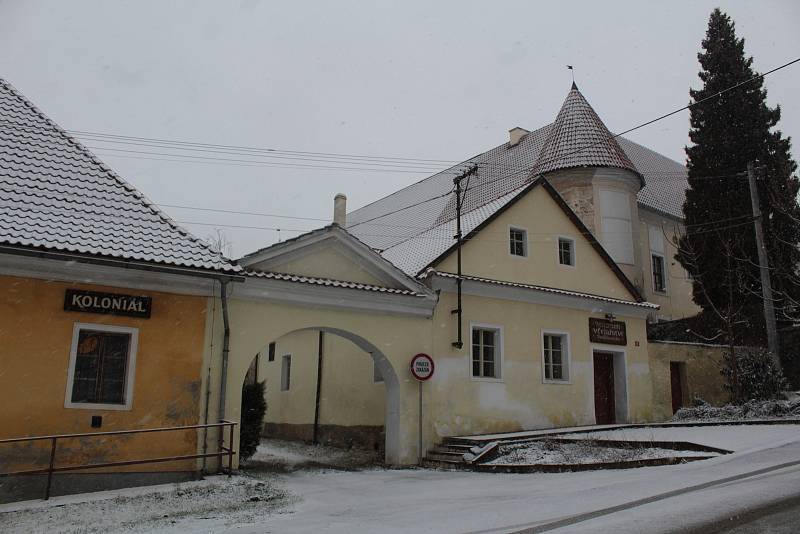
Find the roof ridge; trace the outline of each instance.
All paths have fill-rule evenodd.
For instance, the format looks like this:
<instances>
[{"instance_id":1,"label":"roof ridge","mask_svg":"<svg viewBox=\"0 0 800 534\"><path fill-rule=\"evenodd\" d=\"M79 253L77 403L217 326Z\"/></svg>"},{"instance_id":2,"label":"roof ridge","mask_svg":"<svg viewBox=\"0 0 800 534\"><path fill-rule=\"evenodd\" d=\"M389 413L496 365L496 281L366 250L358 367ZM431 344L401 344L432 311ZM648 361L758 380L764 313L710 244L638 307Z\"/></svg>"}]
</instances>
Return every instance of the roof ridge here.
<instances>
[{"instance_id":1,"label":"roof ridge","mask_svg":"<svg viewBox=\"0 0 800 534\"><path fill-rule=\"evenodd\" d=\"M119 175L81 143L48 117L45 113L29 100L8 81L0 76L0 83L21 102L32 111L58 134L81 151L102 169L106 173L139 200L156 215L175 230L179 232L185 237L198 244L229 265L236 266L235 262L218 251L214 251L206 242L198 238L186 230L160 209L145 195Z\"/></svg>"}]
</instances>

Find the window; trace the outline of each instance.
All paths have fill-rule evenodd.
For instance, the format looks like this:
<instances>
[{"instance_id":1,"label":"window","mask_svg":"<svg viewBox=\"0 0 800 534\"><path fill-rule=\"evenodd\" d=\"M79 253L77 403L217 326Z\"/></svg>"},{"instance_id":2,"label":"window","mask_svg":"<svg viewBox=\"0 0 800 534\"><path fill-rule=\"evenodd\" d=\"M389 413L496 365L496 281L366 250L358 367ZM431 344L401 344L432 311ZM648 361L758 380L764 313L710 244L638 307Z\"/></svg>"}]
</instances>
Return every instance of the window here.
<instances>
[{"instance_id":1,"label":"window","mask_svg":"<svg viewBox=\"0 0 800 534\"><path fill-rule=\"evenodd\" d=\"M509 233L509 251L512 256L527 257L527 231L522 229L514 228L510 228Z\"/></svg>"},{"instance_id":2,"label":"window","mask_svg":"<svg viewBox=\"0 0 800 534\"><path fill-rule=\"evenodd\" d=\"M276 349L276 344L275 342L271 342L268 346L268 361L270 362L274 361L275 357Z\"/></svg>"},{"instance_id":3,"label":"window","mask_svg":"<svg viewBox=\"0 0 800 534\"><path fill-rule=\"evenodd\" d=\"M281 391L288 391L290 388L291 366L291 355L285 355L282 357L281 378Z\"/></svg>"},{"instance_id":4,"label":"window","mask_svg":"<svg viewBox=\"0 0 800 534\"><path fill-rule=\"evenodd\" d=\"M575 264L574 242L571 238L559 237L558 242L558 253L559 263L562 265L574 266Z\"/></svg>"},{"instance_id":5,"label":"window","mask_svg":"<svg viewBox=\"0 0 800 534\"><path fill-rule=\"evenodd\" d=\"M500 378L500 371L501 343L500 329L488 327L472 327L472 376L484 378Z\"/></svg>"},{"instance_id":6,"label":"window","mask_svg":"<svg viewBox=\"0 0 800 534\"><path fill-rule=\"evenodd\" d=\"M652 225L648 227L648 233L651 255L651 261L653 284L653 291L662 293L666 293L666 273L665 254L664 233L661 227Z\"/></svg>"},{"instance_id":7,"label":"window","mask_svg":"<svg viewBox=\"0 0 800 534\"><path fill-rule=\"evenodd\" d=\"M663 293L666 292L666 285L665 272L664 257L657 254L651 254L652 265L653 285L654 291Z\"/></svg>"},{"instance_id":8,"label":"window","mask_svg":"<svg viewBox=\"0 0 800 534\"><path fill-rule=\"evenodd\" d=\"M373 382L376 383L380 383L384 382L384 380L379 368L378 367L373 360Z\"/></svg>"},{"instance_id":9,"label":"window","mask_svg":"<svg viewBox=\"0 0 800 534\"><path fill-rule=\"evenodd\" d=\"M562 382L567 382L569 378L568 359L569 361L569 350L568 335L561 333L543 333L543 357L544 377L545 381Z\"/></svg>"},{"instance_id":10,"label":"window","mask_svg":"<svg viewBox=\"0 0 800 534\"><path fill-rule=\"evenodd\" d=\"M134 364L138 338L138 329L95 324L83 324L79 323L74 326L70 358L67 391L65 402L65 407L78 408L131 409L132 401Z\"/></svg>"},{"instance_id":11,"label":"window","mask_svg":"<svg viewBox=\"0 0 800 534\"><path fill-rule=\"evenodd\" d=\"M601 189L599 193L601 216L601 225L602 243L604 247L615 262L625 264L634 264L633 231L631 209L631 197L629 193L623 191L607 190Z\"/></svg>"}]
</instances>

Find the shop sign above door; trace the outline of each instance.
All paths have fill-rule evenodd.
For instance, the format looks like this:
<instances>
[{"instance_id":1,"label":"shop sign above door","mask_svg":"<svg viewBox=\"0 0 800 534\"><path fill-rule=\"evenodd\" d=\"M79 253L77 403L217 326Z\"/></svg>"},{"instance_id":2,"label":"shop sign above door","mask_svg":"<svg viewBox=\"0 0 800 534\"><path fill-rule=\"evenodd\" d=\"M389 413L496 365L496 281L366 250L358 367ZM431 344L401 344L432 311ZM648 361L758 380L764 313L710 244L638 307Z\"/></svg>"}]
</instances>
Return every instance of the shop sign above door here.
<instances>
[{"instance_id":1,"label":"shop sign above door","mask_svg":"<svg viewBox=\"0 0 800 534\"><path fill-rule=\"evenodd\" d=\"M626 326L625 322L596 318L589 318L590 342L617 345L627 345Z\"/></svg>"},{"instance_id":2,"label":"shop sign above door","mask_svg":"<svg viewBox=\"0 0 800 534\"><path fill-rule=\"evenodd\" d=\"M135 317L142 318L149 318L151 314L151 297L106 293L83 290L67 289L65 294L64 309L68 311L74 311Z\"/></svg>"}]
</instances>

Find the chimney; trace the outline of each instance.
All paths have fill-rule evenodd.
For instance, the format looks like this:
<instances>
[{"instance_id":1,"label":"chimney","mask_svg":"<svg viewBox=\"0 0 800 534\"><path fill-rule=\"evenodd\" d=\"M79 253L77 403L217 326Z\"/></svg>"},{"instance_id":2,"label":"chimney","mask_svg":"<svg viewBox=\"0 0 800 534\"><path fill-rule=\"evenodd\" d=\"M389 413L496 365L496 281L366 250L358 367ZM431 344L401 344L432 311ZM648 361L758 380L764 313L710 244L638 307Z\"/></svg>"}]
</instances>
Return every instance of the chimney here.
<instances>
[{"instance_id":1,"label":"chimney","mask_svg":"<svg viewBox=\"0 0 800 534\"><path fill-rule=\"evenodd\" d=\"M515 146L530 132L523 128L519 127L515 127L509 130L509 147Z\"/></svg>"},{"instance_id":2,"label":"chimney","mask_svg":"<svg viewBox=\"0 0 800 534\"><path fill-rule=\"evenodd\" d=\"M339 193L334 196L334 212L333 223L343 227L346 225L346 203L347 199L344 194Z\"/></svg>"}]
</instances>

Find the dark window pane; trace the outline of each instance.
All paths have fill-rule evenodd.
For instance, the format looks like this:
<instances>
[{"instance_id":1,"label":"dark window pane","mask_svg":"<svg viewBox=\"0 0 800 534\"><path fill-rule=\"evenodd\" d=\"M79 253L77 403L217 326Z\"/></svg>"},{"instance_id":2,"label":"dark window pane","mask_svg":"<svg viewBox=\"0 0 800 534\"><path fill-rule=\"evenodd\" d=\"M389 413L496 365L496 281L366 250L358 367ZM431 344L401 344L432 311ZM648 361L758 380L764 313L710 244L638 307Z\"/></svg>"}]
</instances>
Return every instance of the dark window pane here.
<instances>
[{"instance_id":1,"label":"dark window pane","mask_svg":"<svg viewBox=\"0 0 800 534\"><path fill-rule=\"evenodd\" d=\"M482 332L478 329L473 329L472 336L472 342L475 346L480 344L480 332Z\"/></svg>"},{"instance_id":2,"label":"dark window pane","mask_svg":"<svg viewBox=\"0 0 800 534\"><path fill-rule=\"evenodd\" d=\"M494 331L488 330L484 330L483 333L483 342L484 346L494 346L494 339L495 335Z\"/></svg>"},{"instance_id":3,"label":"dark window pane","mask_svg":"<svg viewBox=\"0 0 800 534\"><path fill-rule=\"evenodd\" d=\"M553 365L552 370L552 379L558 380L563 379L563 375L562 366L560 365Z\"/></svg>"},{"instance_id":4,"label":"dark window pane","mask_svg":"<svg viewBox=\"0 0 800 534\"><path fill-rule=\"evenodd\" d=\"M480 373L480 361L476 359L477 360L473 360L472 373L473 376L477 377L481 376Z\"/></svg>"},{"instance_id":5,"label":"dark window pane","mask_svg":"<svg viewBox=\"0 0 800 534\"><path fill-rule=\"evenodd\" d=\"M483 356L484 361L494 362L494 348L492 347L484 347Z\"/></svg>"},{"instance_id":6,"label":"dark window pane","mask_svg":"<svg viewBox=\"0 0 800 534\"><path fill-rule=\"evenodd\" d=\"M480 345L476 344L475 343L472 347L472 353L473 359L477 359L476 360L480 359Z\"/></svg>"},{"instance_id":7,"label":"dark window pane","mask_svg":"<svg viewBox=\"0 0 800 534\"><path fill-rule=\"evenodd\" d=\"M484 370L483 376L486 377L493 377L495 376L494 371L494 363L491 361L486 361L485 359L483 366L483 372Z\"/></svg>"},{"instance_id":8,"label":"dark window pane","mask_svg":"<svg viewBox=\"0 0 800 534\"><path fill-rule=\"evenodd\" d=\"M125 387L131 335L127 334L81 330L78 339L73 380L72 402L124 404L125 400Z\"/></svg>"}]
</instances>

